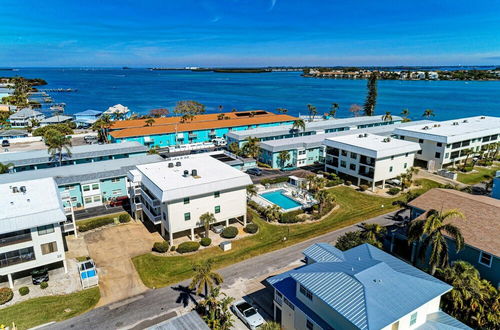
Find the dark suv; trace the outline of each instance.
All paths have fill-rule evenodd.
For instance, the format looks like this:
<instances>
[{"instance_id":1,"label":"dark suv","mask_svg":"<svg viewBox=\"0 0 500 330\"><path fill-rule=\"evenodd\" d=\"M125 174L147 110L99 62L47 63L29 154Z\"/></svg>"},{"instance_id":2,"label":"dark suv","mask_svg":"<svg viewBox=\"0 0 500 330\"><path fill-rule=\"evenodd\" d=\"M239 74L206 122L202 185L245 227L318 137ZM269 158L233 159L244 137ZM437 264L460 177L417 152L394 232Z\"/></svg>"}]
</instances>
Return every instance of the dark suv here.
<instances>
[{"instance_id":1,"label":"dark suv","mask_svg":"<svg viewBox=\"0 0 500 330\"><path fill-rule=\"evenodd\" d=\"M262 170L258 168L251 168L247 170L246 173L251 175L260 176L262 175Z\"/></svg>"},{"instance_id":2,"label":"dark suv","mask_svg":"<svg viewBox=\"0 0 500 330\"><path fill-rule=\"evenodd\" d=\"M10 142L7 140L3 140L2 143L2 147L9 147L10 146Z\"/></svg>"},{"instance_id":3,"label":"dark suv","mask_svg":"<svg viewBox=\"0 0 500 330\"><path fill-rule=\"evenodd\" d=\"M43 282L48 282L49 280L48 268L39 268L37 269L36 269L31 272L32 278L32 282L34 285L38 285Z\"/></svg>"}]
</instances>

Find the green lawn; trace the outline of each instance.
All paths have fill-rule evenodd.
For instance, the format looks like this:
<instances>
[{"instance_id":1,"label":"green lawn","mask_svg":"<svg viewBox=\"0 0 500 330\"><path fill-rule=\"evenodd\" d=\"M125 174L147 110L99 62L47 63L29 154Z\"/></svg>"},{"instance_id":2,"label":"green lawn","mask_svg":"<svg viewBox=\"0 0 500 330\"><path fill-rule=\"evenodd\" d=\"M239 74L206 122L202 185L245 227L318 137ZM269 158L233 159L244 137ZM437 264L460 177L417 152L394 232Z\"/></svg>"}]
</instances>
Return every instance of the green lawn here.
<instances>
[{"instance_id":1,"label":"green lawn","mask_svg":"<svg viewBox=\"0 0 500 330\"><path fill-rule=\"evenodd\" d=\"M254 222L259 225L259 232L252 236L232 242L232 250L223 253L219 247L208 248L191 255L185 256L159 257L149 253L133 258L133 262L144 284L150 288L161 287L187 279L192 276L192 264L200 260L212 258L216 269L271 251L276 250L319 235L392 211L397 208L391 203L398 198L386 198L360 193L348 187L340 186L329 190L335 197L336 201L341 207L328 217L320 222L285 226L270 224L254 216ZM440 185L430 180L421 180L421 187L417 190L424 191ZM287 237L286 241L282 240Z\"/></svg>"},{"instance_id":2,"label":"green lawn","mask_svg":"<svg viewBox=\"0 0 500 330\"><path fill-rule=\"evenodd\" d=\"M500 165L495 165L489 168L477 166L474 167L474 172L464 173L460 172L459 171L457 180L465 184L470 184L470 185L479 183L486 179L483 177L486 175L490 175L494 177L495 174L497 170L500 170Z\"/></svg>"},{"instance_id":3,"label":"green lawn","mask_svg":"<svg viewBox=\"0 0 500 330\"><path fill-rule=\"evenodd\" d=\"M81 291L72 294L56 296L50 296L31 299L0 310L0 324L7 326L12 326L12 321L20 329L26 329L53 321L61 321L76 316L89 310L95 306L100 298L99 287Z\"/></svg>"}]
</instances>

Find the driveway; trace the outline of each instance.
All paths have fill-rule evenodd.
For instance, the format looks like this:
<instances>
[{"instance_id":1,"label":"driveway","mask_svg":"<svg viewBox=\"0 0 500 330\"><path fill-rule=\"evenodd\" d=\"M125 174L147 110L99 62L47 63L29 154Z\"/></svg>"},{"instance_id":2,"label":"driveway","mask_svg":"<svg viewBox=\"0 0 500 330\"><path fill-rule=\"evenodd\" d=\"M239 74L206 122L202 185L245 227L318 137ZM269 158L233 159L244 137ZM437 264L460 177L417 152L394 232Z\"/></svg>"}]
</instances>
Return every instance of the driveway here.
<instances>
[{"instance_id":1,"label":"driveway","mask_svg":"<svg viewBox=\"0 0 500 330\"><path fill-rule=\"evenodd\" d=\"M138 295L146 291L147 287L141 281L132 263L131 258L138 255L150 252L154 242L162 240L161 236L157 233L150 233L141 222L132 222L127 224L110 227L86 234L85 239L90 256L94 259L98 268L99 280L99 285L101 296L98 306L101 306L119 301L129 297Z\"/></svg>"}]
</instances>

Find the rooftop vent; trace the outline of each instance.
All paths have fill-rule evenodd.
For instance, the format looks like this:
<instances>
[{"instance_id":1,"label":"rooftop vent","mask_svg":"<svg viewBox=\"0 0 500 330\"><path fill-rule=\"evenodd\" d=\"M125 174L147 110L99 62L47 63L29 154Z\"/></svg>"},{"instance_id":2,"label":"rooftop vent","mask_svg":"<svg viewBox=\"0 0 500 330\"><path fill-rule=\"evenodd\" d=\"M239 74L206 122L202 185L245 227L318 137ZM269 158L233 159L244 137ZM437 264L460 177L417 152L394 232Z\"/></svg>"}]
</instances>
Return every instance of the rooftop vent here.
<instances>
[{"instance_id":1,"label":"rooftop vent","mask_svg":"<svg viewBox=\"0 0 500 330\"><path fill-rule=\"evenodd\" d=\"M426 130L430 129L429 128L429 126L425 126L421 129Z\"/></svg>"},{"instance_id":2,"label":"rooftop vent","mask_svg":"<svg viewBox=\"0 0 500 330\"><path fill-rule=\"evenodd\" d=\"M485 119L485 116L481 116L480 119Z\"/></svg>"},{"instance_id":3,"label":"rooftop vent","mask_svg":"<svg viewBox=\"0 0 500 330\"><path fill-rule=\"evenodd\" d=\"M20 186L20 188L19 188L22 193L25 194L27 190L26 187L27 186Z\"/></svg>"},{"instance_id":4,"label":"rooftop vent","mask_svg":"<svg viewBox=\"0 0 500 330\"><path fill-rule=\"evenodd\" d=\"M12 188L12 192L14 193L18 193L19 192L19 188L15 186L13 187Z\"/></svg>"},{"instance_id":5,"label":"rooftop vent","mask_svg":"<svg viewBox=\"0 0 500 330\"><path fill-rule=\"evenodd\" d=\"M368 137L368 134L366 133L362 134L365 136L363 137Z\"/></svg>"},{"instance_id":6,"label":"rooftop vent","mask_svg":"<svg viewBox=\"0 0 500 330\"><path fill-rule=\"evenodd\" d=\"M383 142L387 143L391 141L391 138L389 137L387 137L383 139Z\"/></svg>"},{"instance_id":7,"label":"rooftop vent","mask_svg":"<svg viewBox=\"0 0 500 330\"><path fill-rule=\"evenodd\" d=\"M168 168L173 168L174 167L174 163L168 163Z\"/></svg>"},{"instance_id":8,"label":"rooftop vent","mask_svg":"<svg viewBox=\"0 0 500 330\"><path fill-rule=\"evenodd\" d=\"M175 165L176 167L180 167L181 166L181 162L177 161Z\"/></svg>"},{"instance_id":9,"label":"rooftop vent","mask_svg":"<svg viewBox=\"0 0 500 330\"><path fill-rule=\"evenodd\" d=\"M188 170L184 170L183 175L184 177L188 177L189 175L189 171Z\"/></svg>"},{"instance_id":10,"label":"rooftop vent","mask_svg":"<svg viewBox=\"0 0 500 330\"><path fill-rule=\"evenodd\" d=\"M453 125L455 126L459 124L458 122L457 122L453 122L452 126Z\"/></svg>"},{"instance_id":11,"label":"rooftop vent","mask_svg":"<svg viewBox=\"0 0 500 330\"><path fill-rule=\"evenodd\" d=\"M197 177L198 176L197 171L196 169L192 169L191 174L193 177Z\"/></svg>"},{"instance_id":12,"label":"rooftop vent","mask_svg":"<svg viewBox=\"0 0 500 330\"><path fill-rule=\"evenodd\" d=\"M362 134L360 134L359 133L358 138L363 138L364 135Z\"/></svg>"},{"instance_id":13,"label":"rooftop vent","mask_svg":"<svg viewBox=\"0 0 500 330\"><path fill-rule=\"evenodd\" d=\"M463 123L467 123L468 121L466 118L464 121L463 119Z\"/></svg>"}]
</instances>

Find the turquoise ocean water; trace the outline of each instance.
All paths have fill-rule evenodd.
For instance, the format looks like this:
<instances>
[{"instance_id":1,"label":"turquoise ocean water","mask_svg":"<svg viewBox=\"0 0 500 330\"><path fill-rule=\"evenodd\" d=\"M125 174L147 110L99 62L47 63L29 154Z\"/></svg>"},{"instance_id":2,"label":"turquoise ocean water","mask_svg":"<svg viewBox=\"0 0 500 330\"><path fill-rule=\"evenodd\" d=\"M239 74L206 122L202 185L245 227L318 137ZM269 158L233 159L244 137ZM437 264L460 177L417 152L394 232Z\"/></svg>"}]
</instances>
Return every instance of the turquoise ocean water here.
<instances>
[{"instance_id":1,"label":"turquoise ocean water","mask_svg":"<svg viewBox=\"0 0 500 330\"><path fill-rule=\"evenodd\" d=\"M308 78L301 77L299 72L282 72L250 74L179 71L152 71L145 69L63 69L25 68L18 71L1 71L0 76L24 76L30 78L42 78L48 81L48 85L39 88L73 88L79 91L70 93L50 93L55 102L66 102L66 113L70 114L87 109L105 110L109 106L119 103L127 106L134 112L145 113L154 108L173 108L178 100L194 100L204 103L207 107L207 112L217 112L219 104L223 106L224 111L257 109L274 110L279 107L287 108L292 115L307 114L307 103L315 105L320 113L328 111L332 102L340 104L339 117L351 116L348 110L351 104L363 104L366 94L366 80L343 80ZM418 119L426 108L434 109L436 115L435 119L442 120L475 115L500 115L500 81L478 81L474 82L454 81L379 81L376 113L382 114L389 110L394 114L399 114L403 108L409 108L412 119Z\"/></svg>"}]
</instances>

